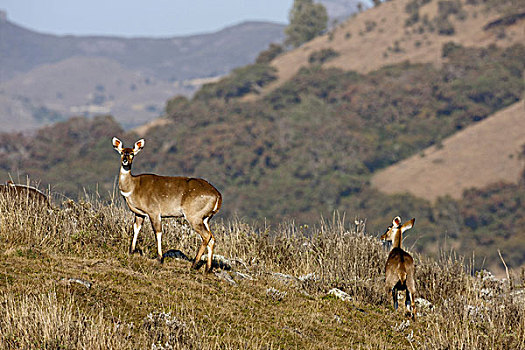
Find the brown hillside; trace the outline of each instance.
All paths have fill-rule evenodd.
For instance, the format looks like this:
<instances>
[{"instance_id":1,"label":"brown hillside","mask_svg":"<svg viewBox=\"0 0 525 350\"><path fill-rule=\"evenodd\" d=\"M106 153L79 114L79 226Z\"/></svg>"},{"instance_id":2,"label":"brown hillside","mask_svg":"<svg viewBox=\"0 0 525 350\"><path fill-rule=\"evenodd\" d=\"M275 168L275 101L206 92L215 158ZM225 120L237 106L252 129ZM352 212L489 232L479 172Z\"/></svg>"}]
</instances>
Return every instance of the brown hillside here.
<instances>
[{"instance_id":1,"label":"brown hillside","mask_svg":"<svg viewBox=\"0 0 525 350\"><path fill-rule=\"evenodd\" d=\"M450 41L466 46L484 47L493 43L502 46L525 42L525 19L519 19L512 25L496 26L489 30L483 30L484 26L504 15L494 12L487 13L482 6L467 5L462 1L466 16L465 20L459 20L450 15L450 20L455 28L455 35L438 35L436 29L432 32L425 29L423 33L416 33L422 21L410 27L404 26L408 15L404 9L409 0L397 0L383 3L379 6L368 10L351 18L332 32L317 38L299 48L278 57L271 64L278 69L279 79L264 90L271 91L289 79L303 66L308 65L308 59L312 52L328 48L337 51L341 55L324 65L366 73L386 65L395 64L408 60L414 63L423 63L430 62L438 64L442 62L441 52L443 44ZM420 8L420 18L426 15L432 20L437 14L438 1L434 0Z\"/></svg>"},{"instance_id":2,"label":"brown hillside","mask_svg":"<svg viewBox=\"0 0 525 350\"><path fill-rule=\"evenodd\" d=\"M525 142L525 102L520 101L482 121L457 133L443 141L442 145L430 147L423 152L376 173L372 179L372 186L388 194L408 192L431 201L440 196L449 195L455 198L460 198L463 190L472 187L483 187L491 183L502 181L516 183L524 166L524 160L518 157Z\"/></svg>"}]
</instances>

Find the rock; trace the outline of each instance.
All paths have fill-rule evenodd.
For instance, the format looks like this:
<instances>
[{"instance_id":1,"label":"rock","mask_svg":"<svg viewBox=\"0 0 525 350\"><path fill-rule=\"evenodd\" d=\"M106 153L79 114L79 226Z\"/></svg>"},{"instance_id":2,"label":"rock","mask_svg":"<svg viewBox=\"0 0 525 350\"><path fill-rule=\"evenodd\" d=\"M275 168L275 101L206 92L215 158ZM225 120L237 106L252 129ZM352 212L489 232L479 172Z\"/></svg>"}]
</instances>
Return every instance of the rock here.
<instances>
[{"instance_id":1,"label":"rock","mask_svg":"<svg viewBox=\"0 0 525 350\"><path fill-rule=\"evenodd\" d=\"M215 276L216 276L220 279L224 280L232 285L237 285L237 284L227 271L222 270L218 272L214 272Z\"/></svg>"},{"instance_id":2,"label":"rock","mask_svg":"<svg viewBox=\"0 0 525 350\"><path fill-rule=\"evenodd\" d=\"M163 258L175 258L181 260L191 261L191 259L181 251L179 250L175 250L171 249L173 250L169 250L163 254Z\"/></svg>"},{"instance_id":3,"label":"rock","mask_svg":"<svg viewBox=\"0 0 525 350\"><path fill-rule=\"evenodd\" d=\"M427 300L423 298L416 298L415 301L416 306L416 310L418 310L431 311L434 307L432 303Z\"/></svg>"},{"instance_id":4,"label":"rock","mask_svg":"<svg viewBox=\"0 0 525 350\"><path fill-rule=\"evenodd\" d=\"M299 284L299 279L293 276L281 273L271 273L270 276L275 280L284 284L284 285L291 286L289 285L296 286Z\"/></svg>"},{"instance_id":5,"label":"rock","mask_svg":"<svg viewBox=\"0 0 525 350\"><path fill-rule=\"evenodd\" d=\"M327 293L330 295L334 295L335 297L344 301L352 301L352 297L345 292L337 288L333 288Z\"/></svg>"},{"instance_id":6,"label":"rock","mask_svg":"<svg viewBox=\"0 0 525 350\"><path fill-rule=\"evenodd\" d=\"M233 271L231 274L234 279L245 280L245 279L249 280L253 280L253 277L247 274L236 271Z\"/></svg>"},{"instance_id":7,"label":"rock","mask_svg":"<svg viewBox=\"0 0 525 350\"><path fill-rule=\"evenodd\" d=\"M212 265L221 269L227 270L231 270L232 268L232 262L227 258L221 255L214 254L213 257L212 261ZM201 256L201 261L202 261L206 262L208 258L206 253Z\"/></svg>"},{"instance_id":8,"label":"rock","mask_svg":"<svg viewBox=\"0 0 525 350\"><path fill-rule=\"evenodd\" d=\"M281 301L287 294L287 292L281 291L278 290L272 287L271 287L266 290L266 294L271 298L276 301Z\"/></svg>"},{"instance_id":9,"label":"rock","mask_svg":"<svg viewBox=\"0 0 525 350\"><path fill-rule=\"evenodd\" d=\"M311 273L298 277L298 279L302 282L316 281L320 279L319 278L316 273Z\"/></svg>"},{"instance_id":10,"label":"rock","mask_svg":"<svg viewBox=\"0 0 525 350\"><path fill-rule=\"evenodd\" d=\"M76 278L64 278L60 281L66 284L70 285L73 283L79 284L89 289L91 288L92 284L91 282Z\"/></svg>"}]
</instances>

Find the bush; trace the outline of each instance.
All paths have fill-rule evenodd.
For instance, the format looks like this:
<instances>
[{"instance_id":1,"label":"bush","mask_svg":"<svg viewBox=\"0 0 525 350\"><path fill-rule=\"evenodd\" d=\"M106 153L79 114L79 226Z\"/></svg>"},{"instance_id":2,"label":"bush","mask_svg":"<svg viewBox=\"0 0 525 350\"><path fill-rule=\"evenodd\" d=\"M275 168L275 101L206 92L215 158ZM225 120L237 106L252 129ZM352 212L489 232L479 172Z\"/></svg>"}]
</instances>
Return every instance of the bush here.
<instances>
[{"instance_id":1,"label":"bush","mask_svg":"<svg viewBox=\"0 0 525 350\"><path fill-rule=\"evenodd\" d=\"M197 100L208 100L214 98L223 99L227 101L233 98L238 98L250 93L258 93L262 87L275 80L276 78L276 68L270 66L266 64L255 64L235 69L229 76L228 76L215 83L206 84L195 94L194 99Z\"/></svg>"},{"instance_id":2,"label":"bush","mask_svg":"<svg viewBox=\"0 0 525 350\"><path fill-rule=\"evenodd\" d=\"M445 58L449 56L455 52L455 51L460 49L463 47L459 44L455 44L457 43L451 41L446 43L445 43L442 48L442 57Z\"/></svg>"},{"instance_id":3,"label":"bush","mask_svg":"<svg viewBox=\"0 0 525 350\"><path fill-rule=\"evenodd\" d=\"M448 17L442 17L440 16L435 19L435 24L439 35L454 35L455 33L455 28L451 22L450 21Z\"/></svg>"},{"instance_id":4,"label":"bush","mask_svg":"<svg viewBox=\"0 0 525 350\"><path fill-rule=\"evenodd\" d=\"M282 45L271 43L268 49L264 51L261 52L258 56L256 60L256 64L269 64L271 61L284 52L284 49Z\"/></svg>"},{"instance_id":5,"label":"bush","mask_svg":"<svg viewBox=\"0 0 525 350\"><path fill-rule=\"evenodd\" d=\"M309 55L308 62L311 64L322 64L339 56L340 54L336 51L330 48L326 49L324 49L317 51L316 51Z\"/></svg>"}]
</instances>

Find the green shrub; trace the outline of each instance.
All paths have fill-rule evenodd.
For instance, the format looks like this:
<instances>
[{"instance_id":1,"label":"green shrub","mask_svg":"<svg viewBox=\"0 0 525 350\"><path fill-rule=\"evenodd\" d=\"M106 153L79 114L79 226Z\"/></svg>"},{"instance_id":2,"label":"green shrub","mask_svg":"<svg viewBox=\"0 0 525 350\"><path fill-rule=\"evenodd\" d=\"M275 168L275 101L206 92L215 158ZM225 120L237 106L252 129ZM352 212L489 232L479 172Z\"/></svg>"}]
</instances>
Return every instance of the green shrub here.
<instances>
[{"instance_id":1,"label":"green shrub","mask_svg":"<svg viewBox=\"0 0 525 350\"><path fill-rule=\"evenodd\" d=\"M340 54L336 51L331 48L327 48L329 49L324 49L317 51L316 51L309 55L308 62L311 64L322 64L339 56Z\"/></svg>"},{"instance_id":2,"label":"green shrub","mask_svg":"<svg viewBox=\"0 0 525 350\"><path fill-rule=\"evenodd\" d=\"M282 45L271 43L268 49L264 51L261 52L256 59L256 64L267 64L269 63L278 56L282 54L284 51L284 49Z\"/></svg>"},{"instance_id":3,"label":"green shrub","mask_svg":"<svg viewBox=\"0 0 525 350\"><path fill-rule=\"evenodd\" d=\"M255 64L235 69L235 70L228 76L215 83L206 84L195 94L194 99L197 100L208 100L214 98L223 99L227 101L233 98L238 98L250 93L258 93L261 88L276 79L276 69L266 64Z\"/></svg>"}]
</instances>

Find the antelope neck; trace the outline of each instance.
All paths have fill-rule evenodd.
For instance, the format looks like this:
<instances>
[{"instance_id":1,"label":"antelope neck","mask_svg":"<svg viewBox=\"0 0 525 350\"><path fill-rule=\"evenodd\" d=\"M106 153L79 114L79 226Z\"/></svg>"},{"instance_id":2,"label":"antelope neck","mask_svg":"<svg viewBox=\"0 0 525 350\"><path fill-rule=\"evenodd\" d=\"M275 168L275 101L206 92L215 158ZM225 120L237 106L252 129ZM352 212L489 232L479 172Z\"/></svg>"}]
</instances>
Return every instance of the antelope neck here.
<instances>
[{"instance_id":1,"label":"antelope neck","mask_svg":"<svg viewBox=\"0 0 525 350\"><path fill-rule=\"evenodd\" d=\"M402 235L401 228L399 228L395 234L394 237L393 244L393 248L401 248Z\"/></svg>"},{"instance_id":2,"label":"antelope neck","mask_svg":"<svg viewBox=\"0 0 525 350\"><path fill-rule=\"evenodd\" d=\"M130 168L128 171L123 165L120 170L119 181L119 190L122 192L130 192L132 191L134 186L132 178Z\"/></svg>"}]
</instances>

